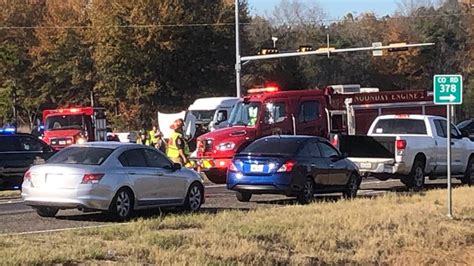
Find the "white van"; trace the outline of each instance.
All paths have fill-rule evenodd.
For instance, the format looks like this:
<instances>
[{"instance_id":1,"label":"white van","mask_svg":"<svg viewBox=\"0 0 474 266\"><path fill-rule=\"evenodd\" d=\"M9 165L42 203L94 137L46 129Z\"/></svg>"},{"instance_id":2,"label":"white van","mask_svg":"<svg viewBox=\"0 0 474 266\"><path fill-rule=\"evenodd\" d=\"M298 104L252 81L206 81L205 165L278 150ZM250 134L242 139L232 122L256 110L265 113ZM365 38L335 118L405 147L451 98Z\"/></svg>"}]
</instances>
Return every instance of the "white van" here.
<instances>
[{"instance_id":1,"label":"white van","mask_svg":"<svg viewBox=\"0 0 474 266\"><path fill-rule=\"evenodd\" d=\"M212 97L210 98L203 98L197 99L194 103L190 105L187 111L186 116L187 117L190 115L194 116L195 120L196 126L202 126L205 131L212 131L216 129L226 127L228 123L228 119L230 116L231 111L234 106L240 99L236 97Z\"/></svg>"}]
</instances>

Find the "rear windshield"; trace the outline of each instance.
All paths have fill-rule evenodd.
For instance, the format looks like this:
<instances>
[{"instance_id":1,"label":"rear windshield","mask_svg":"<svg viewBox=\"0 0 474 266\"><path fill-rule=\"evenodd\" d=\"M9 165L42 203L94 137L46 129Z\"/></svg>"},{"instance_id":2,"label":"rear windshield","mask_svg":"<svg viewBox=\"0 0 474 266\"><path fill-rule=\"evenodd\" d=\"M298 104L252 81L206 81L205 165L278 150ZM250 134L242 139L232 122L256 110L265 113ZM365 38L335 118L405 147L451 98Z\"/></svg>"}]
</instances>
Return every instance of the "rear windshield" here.
<instances>
[{"instance_id":1,"label":"rear windshield","mask_svg":"<svg viewBox=\"0 0 474 266\"><path fill-rule=\"evenodd\" d=\"M68 147L53 155L46 163L65 164L70 164L93 165L101 165L108 157L113 151L113 149L106 148L86 147Z\"/></svg>"},{"instance_id":2,"label":"rear windshield","mask_svg":"<svg viewBox=\"0 0 474 266\"><path fill-rule=\"evenodd\" d=\"M424 120L404 119L384 119L378 121L374 129L373 130L372 134L407 134L426 135L427 133L426 126Z\"/></svg>"},{"instance_id":3,"label":"rear windshield","mask_svg":"<svg viewBox=\"0 0 474 266\"><path fill-rule=\"evenodd\" d=\"M279 138L271 137L273 138L265 138L257 140L249 145L243 150L242 150L241 154L247 154L251 153L251 154L274 155L294 155L299 149L303 141L301 139Z\"/></svg>"}]
</instances>

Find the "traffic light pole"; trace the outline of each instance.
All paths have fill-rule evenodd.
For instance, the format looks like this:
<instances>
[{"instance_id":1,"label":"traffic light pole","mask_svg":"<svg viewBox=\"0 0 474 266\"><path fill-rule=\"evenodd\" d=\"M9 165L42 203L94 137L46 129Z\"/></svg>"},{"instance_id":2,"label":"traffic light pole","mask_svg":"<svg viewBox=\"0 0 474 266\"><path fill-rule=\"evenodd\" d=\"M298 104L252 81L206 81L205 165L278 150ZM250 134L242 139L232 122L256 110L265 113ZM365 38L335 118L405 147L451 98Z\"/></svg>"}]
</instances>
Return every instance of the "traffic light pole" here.
<instances>
[{"instance_id":1,"label":"traffic light pole","mask_svg":"<svg viewBox=\"0 0 474 266\"><path fill-rule=\"evenodd\" d=\"M242 63L241 65L240 48L240 41L239 34L240 36L239 25L239 0L235 0L235 39L236 59L235 69L236 75L236 96L240 98L241 96L241 69Z\"/></svg>"}]
</instances>

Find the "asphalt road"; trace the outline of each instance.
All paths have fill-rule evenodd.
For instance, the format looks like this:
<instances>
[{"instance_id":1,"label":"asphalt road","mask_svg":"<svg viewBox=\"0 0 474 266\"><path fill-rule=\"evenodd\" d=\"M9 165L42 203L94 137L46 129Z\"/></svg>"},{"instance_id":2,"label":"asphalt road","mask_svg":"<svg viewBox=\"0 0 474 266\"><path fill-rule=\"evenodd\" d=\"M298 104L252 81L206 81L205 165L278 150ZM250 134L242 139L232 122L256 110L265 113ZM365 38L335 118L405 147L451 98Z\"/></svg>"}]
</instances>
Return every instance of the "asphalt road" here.
<instances>
[{"instance_id":1,"label":"asphalt road","mask_svg":"<svg viewBox=\"0 0 474 266\"><path fill-rule=\"evenodd\" d=\"M66 230L74 228L101 226L114 223L100 213L83 213L76 210L61 210L55 218L45 218L39 217L33 209L23 204L20 198L6 201L0 201L0 235L5 234L29 233ZM202 211L213 213L229 209L246 210L258 208L268 208L279 207L291 204L296 204L296 200L285 196L273 195L253 195L251 202L243 203L237 201L233 192L226 189L224 185L206 185L206 203L202 206ZM406 192L404 185L397 180L379 181L375 179L365 179L362 184L357 197L375 197L384 193L397 192ZM446 180L439 180L431 181L427 179L426 189L442 188L446 188ZM326 194L324 195L317 195L316 202L327 200L340 200L341 194ZM151 218L160 214L159 210L143 211L137 214L138 216ZM457 180L452 183L459 185Z\"/></svg>"}]
</instances>

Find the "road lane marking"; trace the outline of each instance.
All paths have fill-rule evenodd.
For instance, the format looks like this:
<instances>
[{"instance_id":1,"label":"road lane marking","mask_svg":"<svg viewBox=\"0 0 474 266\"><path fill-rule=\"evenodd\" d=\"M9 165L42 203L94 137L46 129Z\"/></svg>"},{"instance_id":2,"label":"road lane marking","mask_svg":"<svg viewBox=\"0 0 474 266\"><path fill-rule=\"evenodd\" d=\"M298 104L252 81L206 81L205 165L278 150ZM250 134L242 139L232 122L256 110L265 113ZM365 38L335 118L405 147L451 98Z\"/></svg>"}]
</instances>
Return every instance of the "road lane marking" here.
<instances>
[{"instance_id":1,"label":"road lane marking","mask_svg":"<svg viewBox=\"0 0 474 266\"><path fill-rule=\"evenodd\" d=\"M24 209L22 210L10 211L0 212L0 216L12 215L26 213L33 212L36 210L30 209Z\"/></svg>"},{"instance_id":2,"label":"road lane marking","mask_svg":"<svg viewBox=\"0 0 474 266\"><path fill-rule=\"evenodd\" d=\"M65 228L54 229L42 230L32 231L13 233L6 233L0 234L0 238L2 236L11 236L28 235L32 234L51 233L76 230L85 229L91 229L107 227L111 226L115 226L126 225L131 224L131 222L127 222L127 223L104 224L91 226L73 227Z\"/></svg>"},{"instance_id":3,"label":"road lane marking","mask_svg":"<svg viewBox=\"0 0 474 266\"><path fill-rule=\"evenodd\" d=\"M11 201L1 202L0 201L0 205L14 204L23 203L23 200L13 201L9 200Z\"/></svg>"}]
</instances>

